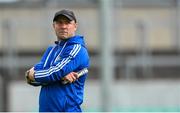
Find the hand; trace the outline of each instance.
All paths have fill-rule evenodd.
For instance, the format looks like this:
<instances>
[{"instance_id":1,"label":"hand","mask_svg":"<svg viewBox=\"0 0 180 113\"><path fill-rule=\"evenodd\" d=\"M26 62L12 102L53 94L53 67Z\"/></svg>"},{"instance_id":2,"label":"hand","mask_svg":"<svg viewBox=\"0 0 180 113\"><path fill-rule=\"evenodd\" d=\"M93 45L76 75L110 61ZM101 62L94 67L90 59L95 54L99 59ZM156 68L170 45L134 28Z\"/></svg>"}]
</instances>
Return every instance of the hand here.
<instances>
[{"instance_id":1,"label":"hand","mask_svg":"<svg viewBox=\"0 0 180 113\"><path fill-rule=\"evenodd\" d=\"M74 72L72 72L70 73L63 78L63 80L68 82L69 83L75 82L78 78L78 73Z\"/></svg>"},{"instance_id":2,"label":"hand","mask_svg":"<svg viewBox=\"0 0 180 113\"><path fill-rule=\"evenodd\" d=\"M31 68L31 69L26 72L26 73L27 82L30 82L35 81L34 76L35 70L34 72L34 67Z\"/></svg>"}]
</instances>

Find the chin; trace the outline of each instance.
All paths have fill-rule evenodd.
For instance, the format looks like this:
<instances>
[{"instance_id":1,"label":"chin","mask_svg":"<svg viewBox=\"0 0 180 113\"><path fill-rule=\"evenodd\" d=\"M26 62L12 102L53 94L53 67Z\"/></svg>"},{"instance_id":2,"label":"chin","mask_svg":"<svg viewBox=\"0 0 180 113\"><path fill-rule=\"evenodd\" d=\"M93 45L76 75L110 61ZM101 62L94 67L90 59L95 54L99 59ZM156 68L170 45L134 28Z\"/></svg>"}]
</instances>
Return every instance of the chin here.
<instances>
[{"instance_id":1,"label":"chin","mask_svg":"<svg viewBox=\"0 0 180 113\"><path fill-rule=\"evenodd\" d=\"M60 38L60 36L57 38L61 40L68 39L67 37L61 36Z\"/></svg>"}]
</instances>

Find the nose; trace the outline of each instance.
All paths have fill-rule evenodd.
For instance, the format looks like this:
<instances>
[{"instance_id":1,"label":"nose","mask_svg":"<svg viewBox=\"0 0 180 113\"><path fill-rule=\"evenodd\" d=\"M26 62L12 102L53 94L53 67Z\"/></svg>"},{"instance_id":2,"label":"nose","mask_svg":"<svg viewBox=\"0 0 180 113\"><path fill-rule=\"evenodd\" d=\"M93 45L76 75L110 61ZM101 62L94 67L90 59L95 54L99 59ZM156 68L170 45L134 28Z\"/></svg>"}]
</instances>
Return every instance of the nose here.
<instances>
[{"instance_id":1,"label":"nose","mask_svg":"<svg viewBox=\"0 0 180 113\"><path fill-rule=\"evenodd\" d=\"M63 22L60 26L62 27L60 28L66 28L68 26L64 23Z\"/></svg>"}]
</instances>

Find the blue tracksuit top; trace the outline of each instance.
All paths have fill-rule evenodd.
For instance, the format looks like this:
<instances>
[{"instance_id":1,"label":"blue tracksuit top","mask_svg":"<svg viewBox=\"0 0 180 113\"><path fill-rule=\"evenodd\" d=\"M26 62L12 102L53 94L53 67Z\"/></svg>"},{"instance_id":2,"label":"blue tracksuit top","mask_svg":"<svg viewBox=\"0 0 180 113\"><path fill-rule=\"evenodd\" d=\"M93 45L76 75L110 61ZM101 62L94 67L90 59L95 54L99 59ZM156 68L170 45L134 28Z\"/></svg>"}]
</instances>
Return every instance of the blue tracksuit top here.
<instances>
[{"instance_id":1,"label":"blue tracksuit top","mask_svg":"<svg viewBox=\"0 0 180 113\"><path fill-rule=\"evenodd\" d=\"M62 78L68 74L73 71L76 72L84 68L88 68L89 66L89 57L85 44L83 37L84 36L80 36L76 35L76 36L69 38L70 39L55 42L56 44L52 46L49 46L45 52L40 62L35 65L34 68L35 72L34 77L35 77L35 81L42 83L46 83L49 85L45 85L41 87L41 89L39 99L39 111L51 112L66 111L66 106L70 106L81 105L83 101L83 96L85 80L87 76L87 74L84 75L79 78L74 82L70 84L65 84L65 85L60 82Z\"/></svg>"}]
</instances>

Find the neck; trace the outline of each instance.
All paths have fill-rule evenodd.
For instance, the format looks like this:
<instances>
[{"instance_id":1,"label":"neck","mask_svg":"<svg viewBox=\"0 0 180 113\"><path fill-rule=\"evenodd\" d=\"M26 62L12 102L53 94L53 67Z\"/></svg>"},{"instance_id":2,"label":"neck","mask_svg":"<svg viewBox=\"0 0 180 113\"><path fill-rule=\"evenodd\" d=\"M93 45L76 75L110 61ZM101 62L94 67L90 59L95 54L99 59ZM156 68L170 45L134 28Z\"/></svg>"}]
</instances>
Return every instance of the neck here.
<instances>
[{"instance_id":1,"label":"neck","mask_svg":"<svg viewBox=\"0 0 180 113\"><path fill-rule=\"evenodd\" d=\"M75 36L76 35L73 35L69 37L57 37L58 41L65 40L69 39Z\"/></svg>"}]
</instances>

